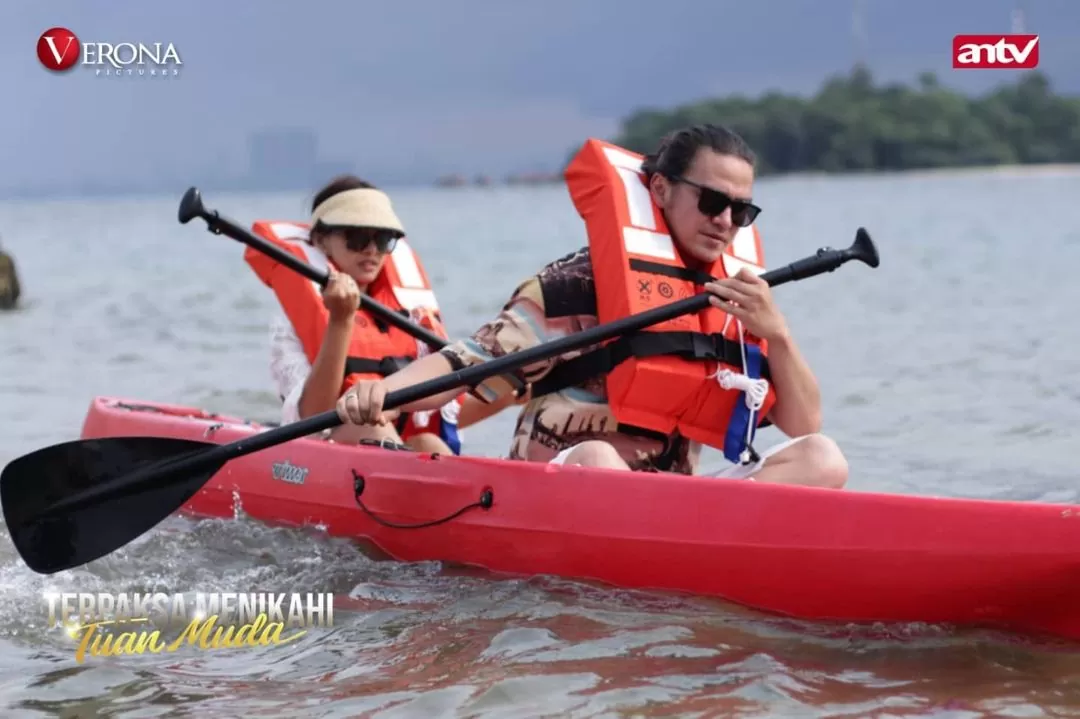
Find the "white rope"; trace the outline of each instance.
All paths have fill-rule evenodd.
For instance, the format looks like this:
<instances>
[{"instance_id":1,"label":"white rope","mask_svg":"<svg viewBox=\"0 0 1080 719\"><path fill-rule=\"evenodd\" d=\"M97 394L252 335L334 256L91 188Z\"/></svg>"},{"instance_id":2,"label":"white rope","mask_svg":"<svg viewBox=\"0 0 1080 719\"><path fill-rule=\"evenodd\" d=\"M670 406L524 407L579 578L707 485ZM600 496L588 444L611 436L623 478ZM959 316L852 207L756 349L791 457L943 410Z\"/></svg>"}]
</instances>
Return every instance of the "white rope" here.
<instances>
[{"instance_id":1,"label":"white rope","mask_svg":"<svg viewBox=\"0 0 1080 719\"><path fill-rule=\"evenodd\" d=\"M709 378L715 378L722 388L728 390L735 389L745 393L745 401L751 412L747 430L746 442L747 446L740 455L740 461L744 464L749 463L751 458L749 447L755 425L755 415L763 406L768 394L769 384L766 379L753 379L746 375L747 363L744 332L741 321L737 320L743 373L737 373L727 368L719 369ZM726 320L724 331L728 327ZM731 319L729 314L727 321Z\"/></svg>"}]
</instances>

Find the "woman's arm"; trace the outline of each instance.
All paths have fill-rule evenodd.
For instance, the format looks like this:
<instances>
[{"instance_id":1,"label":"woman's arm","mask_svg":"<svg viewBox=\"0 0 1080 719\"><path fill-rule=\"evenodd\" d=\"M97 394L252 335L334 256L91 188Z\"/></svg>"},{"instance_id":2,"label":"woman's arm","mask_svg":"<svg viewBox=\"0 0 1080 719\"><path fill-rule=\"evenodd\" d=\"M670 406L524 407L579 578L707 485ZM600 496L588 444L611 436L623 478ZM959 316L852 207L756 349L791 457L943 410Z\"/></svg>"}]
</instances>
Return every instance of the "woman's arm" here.
<instances>
[{"instance_id":1,"label":"woman's arm","mask_svg":"<svg viewBox=\"0 0 1080 719\"><path fill-rule=\"evenodd\" d=\"M436 352L419 359L380 381L386 393L443 376L450 373L453 368L442 352ZM413 412L438 409L458 396L461 392L461 388L455 388L448 391L427 397L397 408L404 412Z\"/></svg>"},{"instance_id":2,"label":"woman's arm","mask_svg":"<svg viewBox=\"0 0 1080 719\"><path fill-rule=\"evenodd\" d=\"M478 329L470 338L449 344L437 352L421 358L399 371L379 381L359 382L336 404L339 415L356 424L367 424L377 421L385 396L391 392L439 377L534 346L548 339L542 293L538 279L534 277L521 285L498 316ZM496 376L483 381L472 391L478 404L495 405L489 408L463 407L465 421L458 420L461 427L492 415L516 400L513 396L515 386L509 376ZM462 387L455 388L399 407L404 412L434 410L441 407L461 393ZM534 382L550 370L555 360L547 360L523 368L513 376Z\"/></svg>"},{"instance_id":3,"label":"woman's arm","mask_svg":"<svg viewBox=\"0 0 1080 719\"><path fill-rule=\"evenodd\" d=\"M462 403L457 428L462 429L492 417L511 405L521 405L527 403L531 396L531 391L526 393L520 398L516 398L512 393L506 394L491 403L484 402L471 394L466 394Z\"/></svg>"},{"instance_id":4,"label":"woman's arm","mask_svg":"<svg viewBox=\"0 0 1080 719\"><path fill-rule=\"evenodd\" d=\"M333 409L338 399L344 375L354 320L350 317L343 320L333 318L329 323L317 356L306 379L298 403L298 412L300 419Z\"/></svg>"}]
</instances>

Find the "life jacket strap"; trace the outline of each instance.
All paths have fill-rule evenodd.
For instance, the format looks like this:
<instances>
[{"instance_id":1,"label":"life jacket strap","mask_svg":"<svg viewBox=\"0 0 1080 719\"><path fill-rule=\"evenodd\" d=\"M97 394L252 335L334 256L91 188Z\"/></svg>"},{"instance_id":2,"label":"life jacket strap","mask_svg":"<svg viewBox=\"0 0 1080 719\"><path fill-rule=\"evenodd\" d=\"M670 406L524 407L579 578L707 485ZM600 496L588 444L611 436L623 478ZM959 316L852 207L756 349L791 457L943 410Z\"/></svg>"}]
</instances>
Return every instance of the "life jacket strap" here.
<instances>
[{"instance_id":1,"label":"life jacket strap","mask_svg":"<svg viewBox=\"0 0 1080 719\"><path fill-rule=\"evenodd\" d=\"M395 373L414 361L407 357L386 357L380 360L376 360L368 358L348 357L345 365L344 376L355 374L378 374L385 377Z\"/></svg>"},{"instance_id":2,"label":"life jacket strap","mask_svg":"<svg viewBox=\"0 0 1080 719\"><path fill-rule=\"evenodd\" d=\"M580 385L593 378L607 374L620 364L632 357L642 358L665 355L677 356L686 359L719 361L732 366L742 366L742 355L739 342L728 339L720 334L708 335L692 332L645 332L627 334L613 342L558 365L541 380L534 384L532 396L537 397ZM762 358L761 377L767 380L772 379L766 358Z\"/></svg>"}]
</instances>

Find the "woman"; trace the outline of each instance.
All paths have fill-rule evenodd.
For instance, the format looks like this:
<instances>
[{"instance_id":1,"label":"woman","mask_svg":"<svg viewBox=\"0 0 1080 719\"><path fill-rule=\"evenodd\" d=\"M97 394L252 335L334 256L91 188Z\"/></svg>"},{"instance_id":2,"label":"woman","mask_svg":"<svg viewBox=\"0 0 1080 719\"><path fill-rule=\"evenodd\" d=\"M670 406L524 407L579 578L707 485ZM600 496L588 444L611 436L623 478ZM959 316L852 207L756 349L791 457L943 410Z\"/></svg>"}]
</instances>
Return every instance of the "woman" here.
<instances>
[{"instance_id":1,"label":"woman","mask_svg":"<svg viewBox=\"0 0 1080 719\"><path fill-rule=\"evenodd\" d=\"M279 298L280 310L272 322L271 371L283 403L282 420L287 423L333 409L339 396L360 379L384 376L431 351L425 344L395 327L386 324L359 306L363 294L396 311L408 310L412 320L445 337L435 298L418 259L412 251L394 252L404 242L405 230L387 195L359 177L348 175L336 178L314 195L310 229L300 237L278 235L274 228L288 223L256 222L253 230L329 274L329 282L319 295L310 281L250 247L244 259ZM366 427L342 426L328 434L333 441L349 443L366 442L400 445L422 452L460 453L457 431L462 398L452 398L441 406L413 414L387 413L382 423ZM472 400L466 403L464 421L471 424L502 409ZM419 293L427 302L406 307L418 294L416 288L402 288L406 281L425 286Z\"/></svg>"},{"instance_id":2,"label":"woman","mask_svg":"<svg viewBox=\"0 0 1080 719\"><path fill-rule=\"evenodd\" d=\"M670 134L653 154L644 158L599 140L588 140L565 171L571 196L586 225L589 247L551 263L519 286L499 316L478 329L469 342L456 342L388 378L358 382L336 403L340 418L360 427L379 421L387 392L679 299L706 290L712 307L600 348L525 367L521 373L532 385L532 400L521 413L510 454L512 459L615 469L696 474L702 445L719 448L731 463L719 476L839 488L847 481L847 464L837 444L821 433L821 401L817 384L766 284L757 274L764 266L760 237L753 224L760 209L752 202L755 156L740 136L720 125L697 125ZM759 454L751 446L754 428L767 419L791 439ZM504 396L509 386L499 377L478 385L477 394L492 401ZM405 406L413 411L441 404L446 392Z\"/></svg>"}]
</instances>

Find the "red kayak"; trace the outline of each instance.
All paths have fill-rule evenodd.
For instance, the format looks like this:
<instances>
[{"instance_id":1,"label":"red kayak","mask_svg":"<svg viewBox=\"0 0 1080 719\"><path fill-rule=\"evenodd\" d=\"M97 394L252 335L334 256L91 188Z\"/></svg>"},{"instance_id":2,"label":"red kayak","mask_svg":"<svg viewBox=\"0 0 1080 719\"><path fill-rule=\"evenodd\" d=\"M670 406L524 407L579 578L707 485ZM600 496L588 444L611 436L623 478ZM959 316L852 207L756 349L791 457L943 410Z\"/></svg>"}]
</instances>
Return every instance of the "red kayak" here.
<instances>
[{"instance_id":1,"label":"red kayak","mask_svg":"<svg viewBox=\"0 0 1080 719\"><path fill-rule=\"evenodd\" d=\"M237 501L245 515L274 525L319 525L329 533L371 543L396 560L457 562L515 575L545 574L598 581L629 588L669 590L724 599L767 612L812 620L944 623L1080 639L1080 506L1037 503L924 497L765 484L736 480L563 467L496 459L433 456L380 448L337 445L316 439L300 439L231 460L181 511L195 517L233 517ZM179 406L99 397L91 403L81 437L159 436L229 443L267 429L243 420Z\"/></svg>"}]
</instances>

